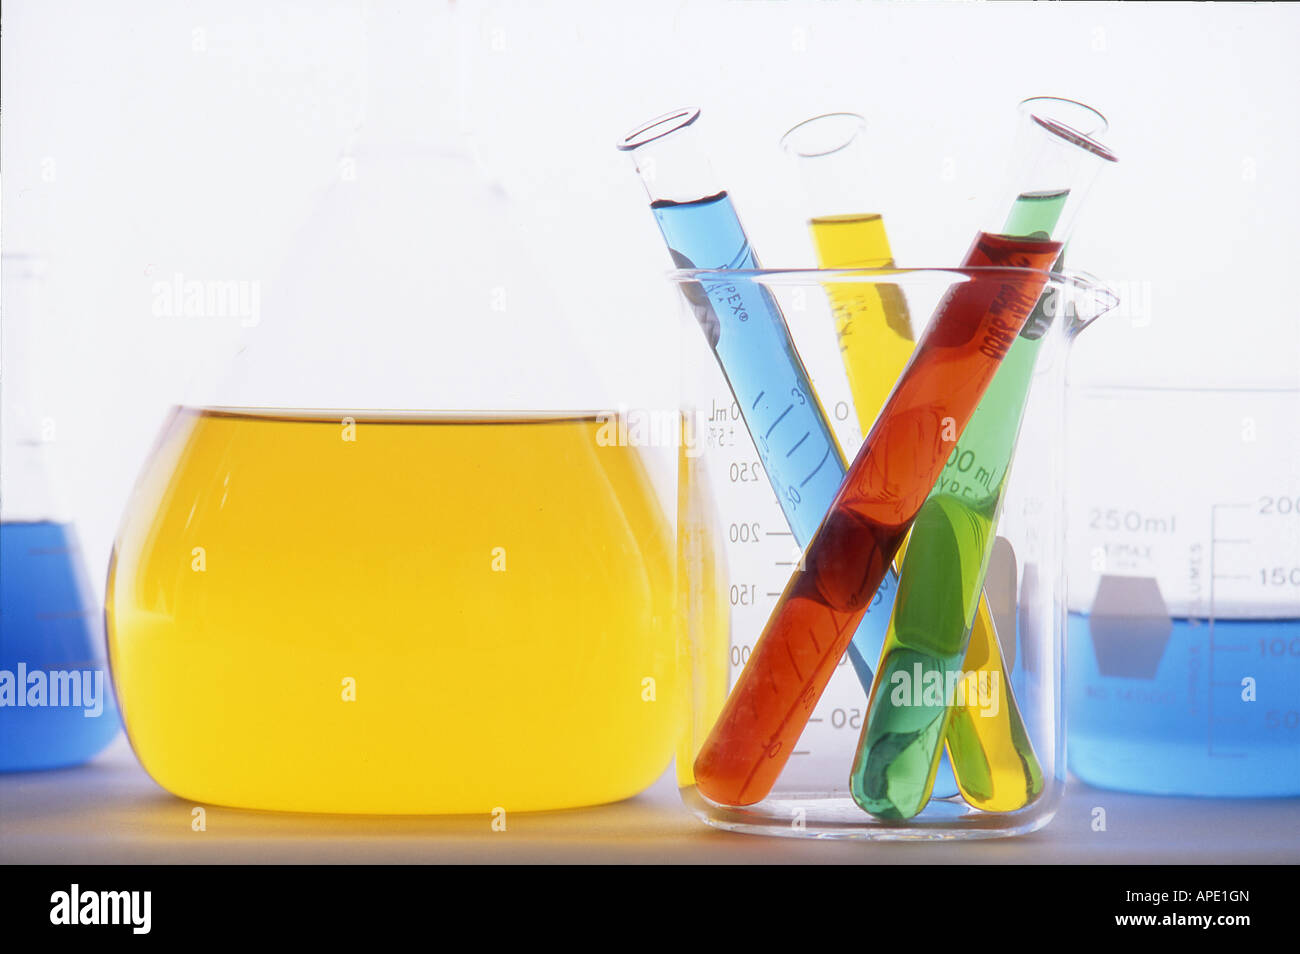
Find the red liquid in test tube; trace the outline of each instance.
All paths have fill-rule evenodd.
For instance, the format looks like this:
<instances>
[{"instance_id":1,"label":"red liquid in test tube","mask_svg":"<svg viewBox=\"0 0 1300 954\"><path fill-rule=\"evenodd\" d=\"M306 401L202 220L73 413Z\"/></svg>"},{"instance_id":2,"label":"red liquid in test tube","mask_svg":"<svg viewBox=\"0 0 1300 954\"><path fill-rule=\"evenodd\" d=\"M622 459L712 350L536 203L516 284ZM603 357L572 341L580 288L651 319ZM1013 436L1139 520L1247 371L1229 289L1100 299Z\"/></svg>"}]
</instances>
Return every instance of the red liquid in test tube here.
<instances>
[{"instance_id":1,"label":"red liquid in test tube","mask_svg":"<svg viewBox=\"0 0 1300 954\"><path fill-rule=\"evenodd\" d=\"M695 762L694 772L699 791L717 804L751 805L766 797L786 763L916 515L1009 348L1032 311L1063 243L980 233L964 260L963 267L1005 269L977 275L950 288L849 470L832 505L775 608Z\"/></svg>"}]
</instances>

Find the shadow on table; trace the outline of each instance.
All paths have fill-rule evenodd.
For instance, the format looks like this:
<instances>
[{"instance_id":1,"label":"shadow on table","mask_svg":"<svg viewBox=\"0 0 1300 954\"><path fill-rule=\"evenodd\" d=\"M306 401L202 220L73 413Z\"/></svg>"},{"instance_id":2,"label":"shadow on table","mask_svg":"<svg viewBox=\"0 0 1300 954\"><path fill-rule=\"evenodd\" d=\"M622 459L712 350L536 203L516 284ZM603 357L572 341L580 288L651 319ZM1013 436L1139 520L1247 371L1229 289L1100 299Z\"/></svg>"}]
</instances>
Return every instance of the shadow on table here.
<instances>
[{"instance_id":1,"label":"shadow on table","mask_svg":"<svg viewBox=\"0 0 1300 954\"><path fill-rule=\"evenodd\" d=\"M193 803L174 797L155 785L126 750L71 769L0 775L0 856L3 860L94 861L112 856L113 860L221 862L259 859L335 861L503 860L596 860L609 851L652 850L666 839L698 836L707 841L732 837L709 830L684 813L669 772L646 793L614 804L562 811L454 816L321 815L254 811Z\"/></svg>"}]
</instances>

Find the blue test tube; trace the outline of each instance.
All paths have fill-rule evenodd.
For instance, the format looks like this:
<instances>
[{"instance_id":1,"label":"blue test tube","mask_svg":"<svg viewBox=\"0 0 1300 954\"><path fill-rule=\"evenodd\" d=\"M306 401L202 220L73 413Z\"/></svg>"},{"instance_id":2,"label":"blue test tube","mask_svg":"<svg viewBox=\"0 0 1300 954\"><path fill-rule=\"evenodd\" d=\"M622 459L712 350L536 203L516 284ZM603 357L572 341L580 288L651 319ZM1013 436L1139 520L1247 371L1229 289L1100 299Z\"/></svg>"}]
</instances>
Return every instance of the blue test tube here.
<instances>
[{"instance_id":1,"label":"blue test tube","mask_svg":"<svg viewBox=\"0 0 1300 954\"><path fill-rule=\"evenodd\" d=\"M768 289L756 281L701 278L702 300L692 301L697 320L731 390L798 547L804 547L822 521L836 495L848 467L793 341L778 304ZM728 193L716 185L705 153L695 139L693 125L701 114L698 108L685 108L654 119L635 129L617 144L620 150L631 153L651 200L651 208L675 266L684 269L748 270L761 268ZM848 651L857 677L868 696L873 676L869 662L880 658L896 593L896 573L890 568ZM954 797L959 791L945 753L935 780L933 797Z\"/></svg>"}]
</instances>

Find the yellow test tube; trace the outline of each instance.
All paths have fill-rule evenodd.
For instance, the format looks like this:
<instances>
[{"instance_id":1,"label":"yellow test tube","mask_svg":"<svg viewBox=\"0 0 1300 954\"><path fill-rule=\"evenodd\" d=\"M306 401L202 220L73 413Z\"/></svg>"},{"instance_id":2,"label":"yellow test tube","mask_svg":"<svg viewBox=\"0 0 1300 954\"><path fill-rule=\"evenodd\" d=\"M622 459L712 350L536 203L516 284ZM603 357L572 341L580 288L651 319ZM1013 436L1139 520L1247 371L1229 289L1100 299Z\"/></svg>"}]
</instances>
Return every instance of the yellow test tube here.
<instances>
[{"instance_id":1,"label":"yellow test tube","mask_svg":"<svg viewBox=\"0 0 1300 954\"><path fill-rule=\"evenodd\" d=\"M999 689L1004 701L993 717L984 715L976 698L954 708L945 741L960 793L969 804L984 811L1007 812L1024 807L1042 791L1043 779L1011 688L987 595L981 592L963 670ZM802 122L783 136L783 144L801 165L813 213L808 222L820 269L886 269L896 266L883 216L878 211L826 212L847 203L867 208L861 184L867 180L863 142L865 120L853 113L831 113ZM828 282L824 284L833 312L838 342L861 432L867 434L916 346L908 305L899 286L890 283ZM906 552L906 539L896 559L895 568L900 568Z\"/></svg>"}]
</instances>

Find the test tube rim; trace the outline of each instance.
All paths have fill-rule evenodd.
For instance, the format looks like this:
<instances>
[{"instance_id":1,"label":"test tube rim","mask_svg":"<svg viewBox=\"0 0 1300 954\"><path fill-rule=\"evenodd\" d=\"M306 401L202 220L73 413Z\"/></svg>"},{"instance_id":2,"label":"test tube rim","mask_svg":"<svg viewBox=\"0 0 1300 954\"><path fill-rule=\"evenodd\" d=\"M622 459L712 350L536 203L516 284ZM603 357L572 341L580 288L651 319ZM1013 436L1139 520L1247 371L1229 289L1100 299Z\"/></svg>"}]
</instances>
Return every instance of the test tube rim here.
<instances>
[{"instance_id":1,"label":"test tube rim","mask_svg":"<svg viewBox=\"0 0 1300 954\"><path fill-rule=\"evenodd\" d=\"M1081 101L1065 97L1042 95L1038 95L1025 98L1018 103L1017 108L1024 114L1031 117L1037 117L1030 104L1047 102L1067 104L1076 107L1095 116L1100 122L1099 128L1094 131L1080 130L1085 135L1094 136L1106 133L1109 129L1109 120L1101 111ZM1055 120L1060 122L1064 120Z\"/></svg>"},{"instance_id":2,"label":"test tube rim","mask_svg":"<svg viewBox=\"0 0 1300 954\"><path fill-rule=\"evenodd\" d=\"M1050 134L1064 141L1088 152L1108 162L1115 163L1119 161L1118 157L1112 151L1092 137L1087 135L1060 121L1031 114L1032 121Z\"/></svg>"},{"instance_id":3,"label":"test tube rim","mask_svg":"<svg viewBox=\"0 0 1300 954\"><path fill-rule=\"evenodd\" d=\"M702 113L700 107L682 107L653 118L636 126L615 145L619 151L633 151L667 136L694 123ZM646 135L661 125L667 127L651 135Z\"/></svg>"},{"instance_id":4,"label":"test tube rim","mask_svg":"<svg viewBox=\"0 0 1300 954\"><path fill-rule=\"evenodd\" d=\"M781 137L780 144L785 151L798 158L821 158L835 154L848 147L856 137L866 130L868 126L866 118L858 113L847 111L832 111L804 119L788 129ZM828 119L850 119L854 127L850 135L833 148L809 152L795 147L792 139L801 129Z\"/></svg>"}]
</instances>

